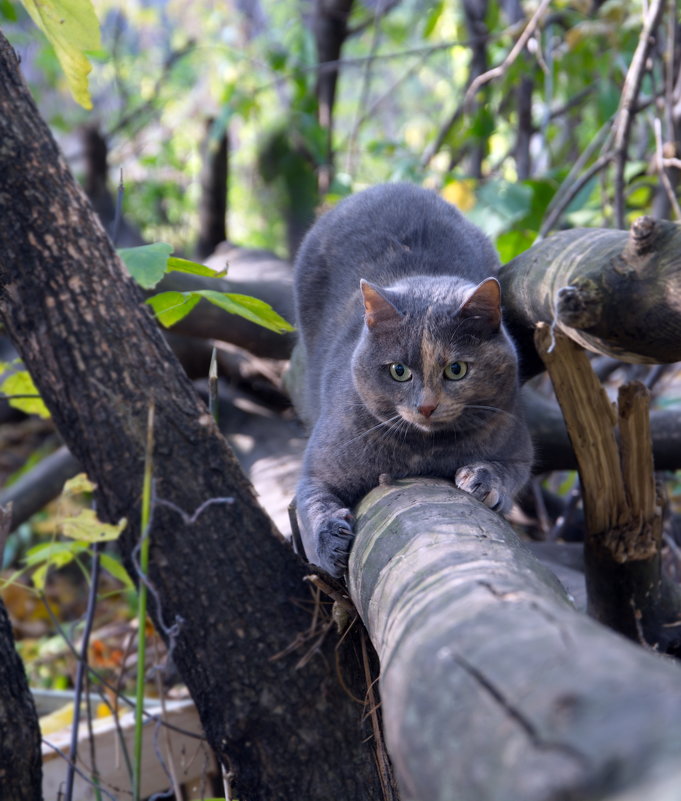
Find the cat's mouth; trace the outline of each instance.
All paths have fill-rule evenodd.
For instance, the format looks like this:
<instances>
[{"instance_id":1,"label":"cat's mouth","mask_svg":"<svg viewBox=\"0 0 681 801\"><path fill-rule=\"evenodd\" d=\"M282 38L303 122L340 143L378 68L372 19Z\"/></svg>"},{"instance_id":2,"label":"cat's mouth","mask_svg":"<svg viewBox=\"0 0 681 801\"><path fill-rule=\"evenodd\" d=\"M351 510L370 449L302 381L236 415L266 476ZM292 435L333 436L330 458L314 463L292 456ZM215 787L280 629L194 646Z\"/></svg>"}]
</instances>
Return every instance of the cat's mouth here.
<instances>
[{"instance_id":1,"label":"cat's mouth","mask_svg":"<svg viewBox=\"0 0 681 801\"><path fill-rule=\"evenodd\" d=\"M450 414L438 414L437 412L426 415L410 409L399 410L404 420L417 429L424 432L430 433L447 428L451 429L455 427L458 415Z\"/></svg>"}]
</instances>

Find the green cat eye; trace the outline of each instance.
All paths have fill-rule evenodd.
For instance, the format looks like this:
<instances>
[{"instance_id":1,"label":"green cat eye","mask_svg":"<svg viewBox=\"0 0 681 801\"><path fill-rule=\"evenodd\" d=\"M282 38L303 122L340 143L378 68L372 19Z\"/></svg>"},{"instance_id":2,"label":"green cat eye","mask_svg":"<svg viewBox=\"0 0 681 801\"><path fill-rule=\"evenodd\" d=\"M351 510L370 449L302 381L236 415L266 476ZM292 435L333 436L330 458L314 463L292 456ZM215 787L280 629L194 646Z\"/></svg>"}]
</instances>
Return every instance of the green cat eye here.
<instances>
[{"instance_id":1,"label":"green cat eye","mask_svg":"<svg viewBox=\"0 0 681 801\"><path fill-rule=\"evenodd\" d=\"M392 378L397 381L402 382L410 380L412 376L412 372L408 367L401 363L393 363L389 365L389 371Z\"/></svg>"},{"instance_id":2,"label":"green cat eye","mask_svg":"<svg viewBox=\"0 0 681 801\"><path fill-rule=\"evenodd\" d=\"M466 362L460 361L456 361L447 365L444 370L444 375L446 379L454 381L461 380L466 374L468 370L468 366Z\"/></svg>"}]
</instances>

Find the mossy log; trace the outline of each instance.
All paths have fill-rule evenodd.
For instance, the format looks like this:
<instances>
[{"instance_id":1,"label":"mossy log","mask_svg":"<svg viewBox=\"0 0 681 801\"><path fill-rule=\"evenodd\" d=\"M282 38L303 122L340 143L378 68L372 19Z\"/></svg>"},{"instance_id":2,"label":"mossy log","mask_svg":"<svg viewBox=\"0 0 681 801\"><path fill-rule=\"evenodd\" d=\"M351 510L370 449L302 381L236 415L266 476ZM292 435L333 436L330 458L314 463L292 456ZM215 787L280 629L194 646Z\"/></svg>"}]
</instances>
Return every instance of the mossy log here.
<instances>
[{"instance_id":1,"label":"mossy log","mask_svg":"<svg viewBox=\"0 0 681 801\"><path fill-rule=\"evenodd\" d=\"M556 578L529 554L503 519L447 482L422 478L375 489L357 509L357 537L349 563L349 590L380 657L382 709L386 742L399 780L402 801L573 801L654 798L658 801L676 801L681 780L681 671L675 662L639 647L574 610Z\"/></svg>"},{"instance_id":2,"label":"mossy log","mask_svg":"<svg viewBox=\"0 0 681 801\"><path fill-rule=\"evenodd\" d=\"M532 335L537 322L551 323L572 339L590 350L633 363L671 363L681 360L681 226L643 216L634 222L630 231L595 229L577 229L561 232L535 245L502 268L500 275L504 300L504 318L522 348L527 375L544 369L533 355Z\"/></svg>"}]
</instances>

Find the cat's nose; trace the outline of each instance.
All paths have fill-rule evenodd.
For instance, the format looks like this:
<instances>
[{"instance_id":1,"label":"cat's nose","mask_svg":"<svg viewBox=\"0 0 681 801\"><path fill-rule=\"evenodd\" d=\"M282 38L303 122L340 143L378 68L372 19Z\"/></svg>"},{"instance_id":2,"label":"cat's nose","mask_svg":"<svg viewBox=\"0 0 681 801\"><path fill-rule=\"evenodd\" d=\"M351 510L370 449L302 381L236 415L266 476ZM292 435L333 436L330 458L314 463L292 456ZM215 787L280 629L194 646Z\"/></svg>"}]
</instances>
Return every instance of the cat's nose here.
<instances>
[{"instance_id":1,"label":"cat's nose","mask_svg":"<svg viewBox=\"0 0 681 801\"><path fill-rule=\"evenodd\" d=\"M418 410L420 414L427 418L429 418L436 409L438 404L429 404L427 405L422 405L418 406Z\"/></svg>"}]
</instances>

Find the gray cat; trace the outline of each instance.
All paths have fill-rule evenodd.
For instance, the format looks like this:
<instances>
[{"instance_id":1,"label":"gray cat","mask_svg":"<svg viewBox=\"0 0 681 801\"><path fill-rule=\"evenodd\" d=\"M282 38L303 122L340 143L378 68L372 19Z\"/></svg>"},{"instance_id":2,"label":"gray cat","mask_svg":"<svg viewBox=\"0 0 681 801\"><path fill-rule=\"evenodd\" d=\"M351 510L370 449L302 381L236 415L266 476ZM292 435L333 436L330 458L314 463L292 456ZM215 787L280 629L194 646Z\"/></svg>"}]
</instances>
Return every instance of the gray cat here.
<instances>
[{"instance_id":1,"label":"gray cat","mask_svg":"<svg viewBox=\"0 0 681 801\"><path fill-rule=\"evenodd\" d=\"M308 560L335 576L343 575L354 536L352 508L385 474L391 478L430 476L448 478L496 511L508 511L514 495L528 479L531 462L531 442L520 408L516 352L501 324L500 287L493 275L500 263L488 239L457 210L434 193L408 184L386 184L369 189L345 200L319 220L304 239L295 264L295 294L298 324L307 360L303 415L312 428L296 497L303 545Z\"/></svg>"}]
</instances>

